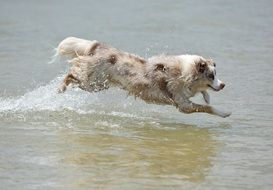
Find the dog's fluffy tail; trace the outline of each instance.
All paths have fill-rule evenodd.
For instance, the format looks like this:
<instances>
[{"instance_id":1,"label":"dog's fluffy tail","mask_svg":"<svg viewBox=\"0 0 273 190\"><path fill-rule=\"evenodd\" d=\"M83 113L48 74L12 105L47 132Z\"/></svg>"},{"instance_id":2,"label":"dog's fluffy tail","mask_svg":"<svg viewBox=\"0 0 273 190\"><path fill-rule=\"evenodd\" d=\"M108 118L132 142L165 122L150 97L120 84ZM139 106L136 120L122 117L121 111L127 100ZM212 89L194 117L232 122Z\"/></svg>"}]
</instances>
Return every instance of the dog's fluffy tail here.
<instances>
[{"instance_id":1,"label":"dog's fluffy tail","mask_svg":"<svg viewBox=\"0 0 273 190\"><path fill-rule=\"evenodd\" d=\"M88 55L89 52L91 48L97 41L91 41L78 38L74 37L68 37L59 43L59 44L57 48L55 48L55 54L54 54L50 63L52 63L59 57L67 57L72 59L76 57Z\"/></svg>"}]
</instances>

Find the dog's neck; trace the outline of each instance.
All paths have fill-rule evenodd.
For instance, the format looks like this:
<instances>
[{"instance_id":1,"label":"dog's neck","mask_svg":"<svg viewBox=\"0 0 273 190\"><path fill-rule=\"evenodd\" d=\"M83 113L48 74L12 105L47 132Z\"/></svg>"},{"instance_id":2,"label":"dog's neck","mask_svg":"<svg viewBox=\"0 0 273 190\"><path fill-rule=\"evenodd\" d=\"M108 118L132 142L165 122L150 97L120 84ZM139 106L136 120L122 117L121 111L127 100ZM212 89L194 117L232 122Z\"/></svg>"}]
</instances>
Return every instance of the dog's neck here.
<instances>
[{"instance_id":1,"label":"dog's neck","mask_svg":"<svg viewBox=\"0 0 273 190\"><path fill-rule=\"evenodd\" d=\"M196 76L194 71L192 71L188 73L188 77L185 77L185 80L183 92L186 97L189 98L194 96L198 93L204 90L202 87L202 86L199 80L198 81L198 77L197 74Z\"/></svg>"},{"instance_id":2,"label":"dog's neck","mask_svg":"<svg viewBox=\"0 0 273 190\"><path fill-rule=\"evenodd\" d=\"M191 97L195 96L196 94L201 92L207 90L207 87L202 87L198 81L194 81L191 85L189 85L188 89L190 92Z\"/></svg>"}]
</instances>

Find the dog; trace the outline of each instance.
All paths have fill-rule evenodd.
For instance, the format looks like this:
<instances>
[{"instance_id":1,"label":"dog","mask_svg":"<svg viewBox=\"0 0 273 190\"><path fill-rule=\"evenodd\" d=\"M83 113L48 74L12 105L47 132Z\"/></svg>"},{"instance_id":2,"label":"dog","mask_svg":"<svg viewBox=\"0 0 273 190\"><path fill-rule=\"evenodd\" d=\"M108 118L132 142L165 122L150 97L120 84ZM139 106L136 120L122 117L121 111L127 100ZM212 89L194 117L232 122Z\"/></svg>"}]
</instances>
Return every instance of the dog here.
<instances>
[{"instance_id":1,"label":"dog","mask_svg":"<svg viewBox=\"0 0 273 190\"><path fill-rule=\"evenodd\" d=\"M56 49L56 55L70 58L68 62L72 64L70 71L65 77L59 88L59 92L64 92L69 84L77 85L81 89L90 92L96 92L108 89L110 87L118 87L127 91L129 95L132 95L143 100L148 103L166 105L173 105L181 112L188 114L196 112L202 112L219 116L224 118L230 116L231 112L224 112L216 109L209 105L210 99L207 90L220 91L226 86L223 82L216 78L216 65L214 61L210 59L206 59L197 55L161 55L152 57L146 60L139 56L125 52L98 41L91 41L72 37L68 37L61 42ZM198 93L201 93L206 103L204 105L194 103L189 99Z\"/></svg>"}]
</instances>

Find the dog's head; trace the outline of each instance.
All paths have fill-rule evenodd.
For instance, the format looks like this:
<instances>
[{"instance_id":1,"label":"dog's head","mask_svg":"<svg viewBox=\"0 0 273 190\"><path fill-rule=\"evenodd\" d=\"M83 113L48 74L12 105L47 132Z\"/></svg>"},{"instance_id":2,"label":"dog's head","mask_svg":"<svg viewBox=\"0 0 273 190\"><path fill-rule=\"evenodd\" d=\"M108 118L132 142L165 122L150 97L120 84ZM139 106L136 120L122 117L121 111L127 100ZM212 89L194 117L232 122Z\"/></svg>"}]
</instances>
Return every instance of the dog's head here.
<instances>
[{"instance_id":1,"label":"dog's head","mask_svg":"<svg viewBox=\"0 0 273 190\"><path fill-rule=\"evenodd\" d=\"M210 59L205 59L201 57L199 59L195 60L195 64L197 73L197 79L200 86L200 89L211 89L215 91L219 91L223 89L225 86L225 84L216 77L216 65L214 61Z\"/></svg>"}]
</instances>

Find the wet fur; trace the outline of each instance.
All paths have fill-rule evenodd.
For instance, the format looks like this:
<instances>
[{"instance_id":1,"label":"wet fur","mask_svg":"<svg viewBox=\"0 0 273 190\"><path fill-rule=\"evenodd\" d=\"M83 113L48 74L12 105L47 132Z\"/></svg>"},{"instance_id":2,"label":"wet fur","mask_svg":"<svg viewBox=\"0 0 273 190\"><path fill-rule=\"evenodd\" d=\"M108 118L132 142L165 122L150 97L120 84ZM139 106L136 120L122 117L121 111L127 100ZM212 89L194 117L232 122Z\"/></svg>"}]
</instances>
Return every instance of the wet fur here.
<instances>
[{"instance_id":1,"label":"wet fur","mask_svg":"<svg viewBox=\"0 0 273 190\"><path fill-rule=\"evenodd\" d=\"M83 90L91 92L96 92L107 89L110 87L118 87L127 91L129 95L132 95L141 99L148 103L167 105L174 105L183 113L203 112L216 115L223 117L227 117L231 113L222 112L208 105L201 105L193 103L188 99L201 91L206 102L209 103L209 96L206 90L209 86L203 81L208 81L204 78L206 70L214 64L211 60L207 60L200 56L195 55L169 56L164 55L156 56L146 60L136 55L127 53L102 43L95 41L91 41L70 37L62 41L57 48L57 55L70 57L69 61L72 65L70 71L64 79L59 89L59 92L64 92L68 85L72 84L76 85Z\"/></svg>"}]
</instances>

